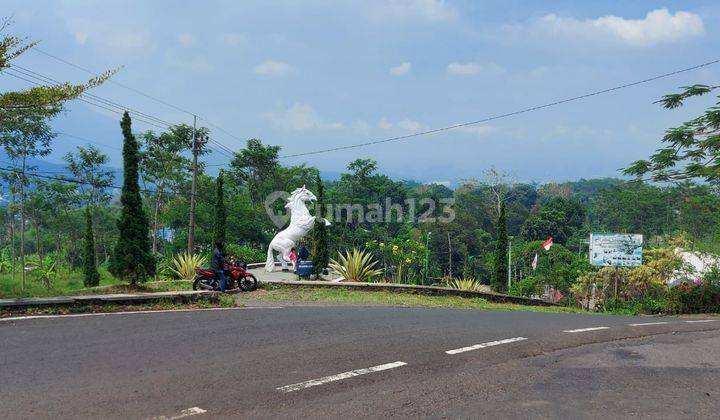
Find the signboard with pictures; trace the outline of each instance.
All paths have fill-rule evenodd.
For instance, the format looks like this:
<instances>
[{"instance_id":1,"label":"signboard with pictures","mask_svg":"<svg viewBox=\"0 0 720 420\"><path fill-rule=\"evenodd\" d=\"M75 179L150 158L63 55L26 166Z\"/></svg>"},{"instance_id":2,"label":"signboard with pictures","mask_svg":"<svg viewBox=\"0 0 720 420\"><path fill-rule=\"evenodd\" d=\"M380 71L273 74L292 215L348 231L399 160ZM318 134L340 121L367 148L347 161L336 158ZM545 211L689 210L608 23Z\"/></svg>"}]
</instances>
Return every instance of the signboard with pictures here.
<instances>
[{"instance_id":1,"label":"signboard with pictures","mask_svg":"<svg viewBox=\"0 0 720 420\"><path fill-rule=\"evenodd\" d=\"M596 266L604 266L627 267L638 266L642 264L642 252L643 236L639 234L591 234L589 248L591 265Z\"/></svg>"}]
</instances>

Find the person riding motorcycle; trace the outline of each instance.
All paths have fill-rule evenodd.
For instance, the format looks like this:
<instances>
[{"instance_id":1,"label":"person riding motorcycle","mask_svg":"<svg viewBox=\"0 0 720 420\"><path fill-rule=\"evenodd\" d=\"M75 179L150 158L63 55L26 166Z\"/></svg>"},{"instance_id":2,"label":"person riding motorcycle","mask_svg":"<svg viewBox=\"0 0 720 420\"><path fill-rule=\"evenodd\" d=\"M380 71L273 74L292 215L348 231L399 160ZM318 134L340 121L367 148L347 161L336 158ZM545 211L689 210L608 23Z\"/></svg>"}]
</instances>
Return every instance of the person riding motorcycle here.
<instances>
[{"instance_id":1,"label":"person riding motorcycle","mask_svg":"<svg viewBox=\"0 0 720 420\"><path fill-rule=\"evenodd\" d=\"M225 293L227 285L227 281L224 269L225 261L225 256L224 243L220 240L215 241L215 247L212 254L211 263L211 268L215 273L219 281L220 285L220 291Z\"/></svg>"}]
</instances>

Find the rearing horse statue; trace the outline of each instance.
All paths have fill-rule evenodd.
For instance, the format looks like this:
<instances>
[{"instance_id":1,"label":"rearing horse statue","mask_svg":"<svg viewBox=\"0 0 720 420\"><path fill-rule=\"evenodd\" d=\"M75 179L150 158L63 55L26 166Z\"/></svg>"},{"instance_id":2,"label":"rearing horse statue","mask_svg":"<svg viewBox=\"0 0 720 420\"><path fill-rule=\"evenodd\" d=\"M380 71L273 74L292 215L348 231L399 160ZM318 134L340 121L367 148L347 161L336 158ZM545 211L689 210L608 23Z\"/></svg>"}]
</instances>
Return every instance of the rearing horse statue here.
<instances>
[{"instance_id":1,"label":"rearing horse statue","mask_svg":"<svg viewBox=\"0 0 720 420\"><path fill-rule=\"evenodd\" d=\"M265 269L269 272L273 272L275 265L275 261L274 250L280 254L280 259L283 269L287 269L287 264L290 260L289 253L299 240L307 234L314 225L316 217L311 215L305 203L317 200L316 196L304 187L295 190L291 193L285 208L290 211L290 222L288 227L275 235L268 247L266 264ZM328 227L331 223L325 219L325 223Z\"/></svg>"}]
</instances>

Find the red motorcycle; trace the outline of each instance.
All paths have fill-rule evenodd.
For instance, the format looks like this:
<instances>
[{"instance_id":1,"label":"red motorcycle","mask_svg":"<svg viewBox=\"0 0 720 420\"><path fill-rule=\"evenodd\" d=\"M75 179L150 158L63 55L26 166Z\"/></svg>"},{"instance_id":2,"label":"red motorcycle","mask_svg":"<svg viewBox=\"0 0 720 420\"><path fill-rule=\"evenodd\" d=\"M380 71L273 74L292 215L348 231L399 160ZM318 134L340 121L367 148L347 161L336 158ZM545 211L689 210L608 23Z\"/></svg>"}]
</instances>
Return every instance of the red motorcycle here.
<instances>
[{"instance_id":1,"label":"red motorcycle","mask_svg":"<svg viewBox=\"0 0 720 420\"><path fill-rule=\"evenodd\" d=\"M243 291L254 291L257 287L257 280L252 274L247 271L247 265L243 263L237 263L233 264L225 264L224 269L227 281L226 290L239 289ZM206 290L219 291L220 287L219 280L216 274L213 270L196 267L196 275L193 282L193 290Z\"/></svg>"}]
</instances>

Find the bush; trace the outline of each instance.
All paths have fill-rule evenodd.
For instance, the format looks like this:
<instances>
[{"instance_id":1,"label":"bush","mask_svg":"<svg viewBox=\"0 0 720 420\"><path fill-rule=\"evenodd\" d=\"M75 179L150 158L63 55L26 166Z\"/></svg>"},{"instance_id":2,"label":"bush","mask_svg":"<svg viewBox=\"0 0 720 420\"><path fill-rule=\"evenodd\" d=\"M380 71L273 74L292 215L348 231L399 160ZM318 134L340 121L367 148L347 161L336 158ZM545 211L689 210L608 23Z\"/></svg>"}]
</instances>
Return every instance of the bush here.
<instances>
[{"instance_id":1,"label":"bush","mask_svg":"<svg viewBox=\"0 0 720 420\"><path fill-rule=\"evenodd\" d=\"M176 255L172 262L173 266L171 270L178 278L185 280L192 280L195 276L195 268L203 266L206 262L205 257L198 255L191 255L186 253Z\"/></svg>"},{"instance_id":2,"label":"bush","mask_svg":"<svg viewBox=\"0 0 720 420\"><path fill-rule=\"evenodd\" d=\"M343 276L346 281L361 282L367 282L371 281L376 277L382 275L382 270L375 268L377 264L372 258L372 254L354 248L352 251L347 251L343 256L340 252L338 261L331 259L329 266Z\"/></svg>"},{"instance_id":3,"label":"bush","mask_svg":"<svg viewBox=\"0 0 720 420\"><path fill-rule=\"evenodd\" d=\"M678 313L693 313L720 312L720 284L711 282L707 281L685 282L670 289L667 296L668 300L667 308L669 312Z\"/></svg>"},{"instance_id":4,"label":"bush","mask_svg":"<svg viewBox=\"0 0 720 420\"><path fill-rule=\"evenodd\" d=\"M452 278L447 280L447 287L461 290L474 291L485 292L489 291L489 287L480 283L478 280L472 278L456 279Z\"/></svg>"},{"instance_id":5,"label":"bush","mask_svg":"<svg viewBox=\"0 0 720 420\"><path fill-rule=\"evenodd\" d=\"M266 254L264 251L246 246L234 244L226 244L225 250L228 255L234 255L241 261L247 263L251 263L264 262L266 258Z\"/></svg>"},{"instance_id":6,"label":"bush","mask_svg":"<svg viewBox=\"0 0 720 420\"><path fill-rule=\"evenodd\" d=\"M534 294L539 294L538 283L538 278L530 276L522 279L522 280L512 283L509 292L510 295L519 296L524 296L529 297Z\"/></svg>"}]
</instances>

